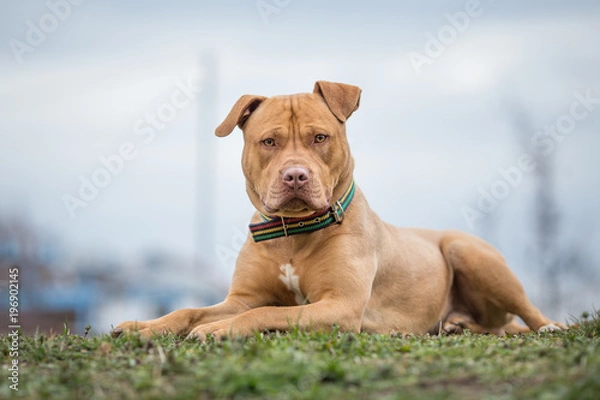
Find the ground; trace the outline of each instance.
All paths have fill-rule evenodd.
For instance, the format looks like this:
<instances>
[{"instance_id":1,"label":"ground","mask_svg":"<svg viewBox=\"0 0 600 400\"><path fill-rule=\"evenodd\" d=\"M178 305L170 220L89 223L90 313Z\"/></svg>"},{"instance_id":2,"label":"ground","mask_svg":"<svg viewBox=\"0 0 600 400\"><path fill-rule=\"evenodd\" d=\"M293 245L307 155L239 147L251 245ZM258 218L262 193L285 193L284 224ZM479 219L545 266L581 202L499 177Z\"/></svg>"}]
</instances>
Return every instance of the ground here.
<instances>
[{"instance_id":1,"label":"ground","mask_svg":"<svg viewBox=\"0 0 600 400\"><path fill-rule=\"evenodd\" d=\"M71 335L20 337L18 355L12 354L12 337L4 336L0 339L0 363L6 377L14 359L19 361L18 392L10 388L11 380L4 378L0 386L0 398L112 399L123 398L158 399L260 398L311 399L493 399L600 399L600 311L591 315L585 314L566 332L499 337L486 335L397 336L341 333L309 333L301 332L258 334L251 338L200 343L170 336L144 341L134 335L115 339L108 336Z\"/></svg>"}]
</instances>

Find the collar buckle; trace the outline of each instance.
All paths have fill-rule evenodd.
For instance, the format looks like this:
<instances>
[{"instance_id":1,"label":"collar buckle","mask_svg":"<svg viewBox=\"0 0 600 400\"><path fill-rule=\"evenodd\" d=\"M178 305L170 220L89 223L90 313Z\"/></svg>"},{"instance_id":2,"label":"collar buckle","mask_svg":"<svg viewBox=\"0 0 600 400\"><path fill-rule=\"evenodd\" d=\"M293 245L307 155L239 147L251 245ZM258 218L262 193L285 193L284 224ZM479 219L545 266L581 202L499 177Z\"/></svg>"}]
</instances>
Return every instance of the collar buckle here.
<instances>
[{"instance_id":1,"label":"collar buckle","mask_svg":"<svg viewBox=\"0 0 600 400\"><path fill-rule=\"evenodd\" d=\"M335 222L339 224L343 221L344 215L345 210L343 209L342 205L338 199L332 206L332 211Z\"/></svg>"}]
</instances>

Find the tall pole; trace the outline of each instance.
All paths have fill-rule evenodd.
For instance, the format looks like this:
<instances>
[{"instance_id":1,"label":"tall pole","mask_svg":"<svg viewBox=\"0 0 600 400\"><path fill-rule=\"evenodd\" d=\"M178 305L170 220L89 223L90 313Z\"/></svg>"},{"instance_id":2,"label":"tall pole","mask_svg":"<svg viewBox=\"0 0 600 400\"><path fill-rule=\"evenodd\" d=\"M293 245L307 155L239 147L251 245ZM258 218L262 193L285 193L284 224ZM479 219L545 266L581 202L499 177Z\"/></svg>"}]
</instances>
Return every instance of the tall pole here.
<instances>
[{"instance_id":1,"label":"tall pole","mask_svg":"<svg viewBox=\"0 0 600 400\"><path fill-rule=\"evenodd\" d=\"M543 154L531 144L531 136L535 131L528 112L522 106L516 105L512 109L515 127L524 146L533 157L536 167L533 173L535 181L534 208L534 216L536 259L541 271L540 275L542 298L545 312L559 315L563 300L560 282L562 271L562 257L559 245L559 228L560 216L557 208L555 196L555 186L554 153L548 154Z\"/></svg>"},{"instance_id":2,"label":"tall pole","mask_svg":"<svg viewBox=\"0 0 600 400\"><path fill-rule=\"evenodd\" d=\"M535 216L537 239L538 259L544 271L542 279L546 296L545 305L547 310L558 315L562 304L562 296L560 283L562 270L561 259L558 247L558 234L559 216L556 205L555 196L555 174L552 155L544 156L538 153L534 158L538 167L535 172L536 182L535 200L536 204Z\"/></svg>"},{"instance_id":3,"label":"tall pole","mask_svg":"<svg viewBox=\"0 0 600 400\"><path fill-rule=\"evenodd\" d=\"M198 109L198 131L196 163L196 219L195 223L196 239L196 249L195 260L196 268L199 268L209 276L213 275L215 263L215 165L214 132L216 121L216 103L218 80L218 60L215 51L207 49L203 51L200 57L200 90L197 103Z\"/></svg>"}]
</instances>

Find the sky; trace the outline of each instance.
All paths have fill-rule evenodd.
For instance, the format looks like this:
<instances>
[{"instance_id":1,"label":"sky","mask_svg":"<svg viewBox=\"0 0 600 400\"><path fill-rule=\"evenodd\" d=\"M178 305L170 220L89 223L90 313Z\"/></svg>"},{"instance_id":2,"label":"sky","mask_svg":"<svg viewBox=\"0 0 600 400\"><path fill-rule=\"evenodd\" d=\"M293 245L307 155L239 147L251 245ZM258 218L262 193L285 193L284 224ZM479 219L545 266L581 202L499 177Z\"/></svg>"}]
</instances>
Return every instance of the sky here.
<instances>
[{"instance_id":1,"label":"sky","mask_svg":"<svg viewBox=\"0 0 600 400\"><path fill-rule=\"evenodd\" d=\"M217 225L208 241L216 251L208 256L224 281L232 274L233 258L222 256L237 251L253 209L245 195L240 160L243 139L239 131L223 139L215 138L207 127L216 127L239 97L245 93L272 95L311 91L315 81L322 79L359 85L363 91L360 108L346 124L356 165L355 179L380 217L394 225L463 230L482 236L501 250L533 298L544 298L539 269L530 257L535 246L535 172L521 168L522 157L532 153L532 141L547 150L556 174L553 192L560 212L560 246L576 249L600 275L600 213L598 209L600 160L595 153L600 144L600 4L596 1L382 1L378 2L269 0L142 2L53 0L2 2L0 12L0 215L27 217L39 231L57 238L68 253L127 259L156 248L191 260L198 248L199 206L210 195L216 207L210 214ZM65 203L81 205L80 186L95 179L105 187L85 192L91 200L71 213ZM583 289L584 297L569 306L569 313L599 303L598 295ZM213 56L217 63L215 80L203 60ZM208 106L200 107L208 88L217 90ZM516 111L526 116L527 126L515 124ZM563 131L550 135L548 127L561 126ZM207 166L199 156L213 158Z\"/></svg>"}]
</instances>

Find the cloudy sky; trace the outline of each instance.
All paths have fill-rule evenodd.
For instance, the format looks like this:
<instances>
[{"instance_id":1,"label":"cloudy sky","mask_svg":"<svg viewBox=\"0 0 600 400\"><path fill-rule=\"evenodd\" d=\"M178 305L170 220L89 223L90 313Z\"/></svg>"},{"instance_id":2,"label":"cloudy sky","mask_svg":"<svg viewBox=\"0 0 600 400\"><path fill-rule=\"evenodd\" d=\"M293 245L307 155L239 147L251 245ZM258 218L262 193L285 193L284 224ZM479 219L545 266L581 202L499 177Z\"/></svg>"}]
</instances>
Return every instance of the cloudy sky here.
<instances>
[{"instance_id":1,"label":"cloudy sky","mask_svg":"<svg viewBox=\"0 0 600 400\"><path fill-rule=\"evenodd\" d=\"M419 1L320 1L270 0L141 2L99 1L3 1L0 15L0 215L23 215L41 231L57 236L68 252L130 257L150 249L159 249L192 259L198 243L198 207L207 195L214 199L215 240L207 240L213 248L235 251L253 208L245 197L240 161L242 138L239 132L218 141L205 127L217 125L240 95L247 93L271 95L311 91L315 80L322 79L356 84L364 90L360 108L348 122L348 130L356 163L356 180L379 215L397 225L466 230L483 236L499 247L533 296L543 296L539 271L530 258L534 242L534 171L523 171L510 186L499 171L514 171L524 154L533 154L531 144L536 134L554 165L556 180L553 190L560 212L560 246L577 248L594 265L599 266L600 214L598 207L600 158L595 155L600 145L600 6L597 1ZM81 205L81 182L95 180L105 186L95 191L88 188L86 206L68 210L64 202ZM230 275L232 263L210 255L223 277ZM500 198L488 211L480 208L484 192ZM465 209L478 211L484 216L469 224ZM216 80L205 60L210 56L216 60ZM202 106L210 87L217 91L207 107ZM587 296L582 307L598 304L600 299ZM118 173L99 172L107 162ZM120 153L129 159L120 164L113 156ZM526 124L515 124L517 113L525 117ZM215 158L207 167L203 161L207 153Z\"/></svg>"}]
</instances>

